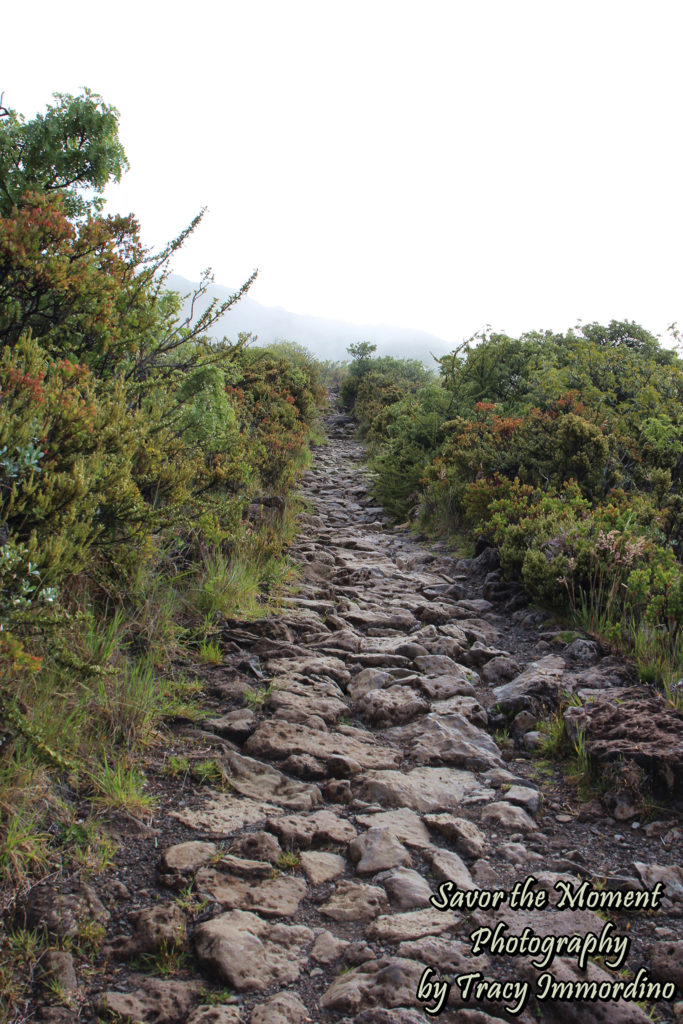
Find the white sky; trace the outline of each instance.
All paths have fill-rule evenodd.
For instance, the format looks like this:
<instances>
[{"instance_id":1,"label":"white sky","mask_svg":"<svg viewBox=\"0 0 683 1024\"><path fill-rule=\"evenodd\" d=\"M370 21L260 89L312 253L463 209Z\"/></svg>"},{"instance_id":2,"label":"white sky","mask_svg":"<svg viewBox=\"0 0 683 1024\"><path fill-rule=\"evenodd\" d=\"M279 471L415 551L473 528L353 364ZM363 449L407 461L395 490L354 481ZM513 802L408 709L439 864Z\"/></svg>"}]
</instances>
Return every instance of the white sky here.
<instances>
[{"instance_id":1,"label":"white sky","mask_svg":"<svg viewBox=\"0 0 683 1024\"><path fill-rule=\"evenodd\" d=\"M174 0L120 0L114 4L36 0L4 9L0 26L0 87L6 104L29 116L45 106L54 91L76 92L85 84L120 109L120 133L132 168L119 187L110 188L110 208L139 216L145 242L158 245L175 235L204 204L209 208L204 223L173 265L176 272L195 280L209 264L219 285L238 286L256 266L261 271L250 295L265 304L348 321L386 323L427 330L456 343L487 323L511 333L543 327L567 328L579 320L634 319L657 333L683 317L681 234L683 216L680 55L683 8L680 0L225 0L177 4Z\"/></svg>"}]
</instances>

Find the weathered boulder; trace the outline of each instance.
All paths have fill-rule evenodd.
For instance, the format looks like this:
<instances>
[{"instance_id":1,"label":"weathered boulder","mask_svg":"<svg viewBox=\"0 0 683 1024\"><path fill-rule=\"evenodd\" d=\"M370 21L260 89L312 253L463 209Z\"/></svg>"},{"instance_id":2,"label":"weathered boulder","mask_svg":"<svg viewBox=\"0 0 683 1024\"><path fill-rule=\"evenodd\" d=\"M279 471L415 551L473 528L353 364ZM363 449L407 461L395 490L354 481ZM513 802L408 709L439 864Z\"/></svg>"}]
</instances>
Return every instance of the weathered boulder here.
<instances>
[{"instance_id":1,"label":"weathered boulder","mask_svg":"<svg viewBox=\"0 0 683 1024\"><path fill-rule=\"evenodd\" d=\"M305 961L303 950L313 939L313 934L308 928L268 922L252 913L239 910L233 910L200 924L194 932L195 948L200 964L238 991L263 991L275 986L284 986L295 981Z\"/></svg>"},{"instance_id":2,"label":"weathered boulder","mask_svg":"<svg viewBox=\"0 0 683 1024\"><path fill-rule=\"evenodd\" d=\"M432 893L430 886L421 874L411 868L399 867L376 875L375 881L383 886L389 895L392 905L400 910L409 910L429 906Z\"/></svg>"},{"instance_id":3,"label":"weathered boulder","mask_svg":"<svg viewBox=\"0 0 683 1024\"><path fill-rule=\"evenodd\" d=\"M338 883L334 892L328 901L320 907L320 913L339 922L362 921L367 921L371 920L387 909L387 899L385 891L377 886L343 880Z\"/></svg>"},{"instance_id":4,"label":"weathered boulder","mask_svg":"<svg viewBox=\"0 0 683 1024\"><path fill-rule=\"evenodd\" d=\"M497 687L493 691L493 697L506 713L527 709L534 706L534 702L546 700L556 704L560 689L566 689L570 686L564 677L566 665L564 659L555 655L548 655L533 662L521 673L509 682Z\"/></svg>"},{"instance_id":5,"label":"weathered boulder","mask_svg":"<svg viewBox=\"0 0 683 1024\"><path fill-rule=\"evenodd\" d=\"M323 1009L346 1013L356 1013L363 1009L374 1007L394 1007L414 1005L417 986L423 971L423 966L415 961L399 958L384 958L368 962L349 972L337 976L321 998L320 1003Z\"/></svg>"},{"instance_id":6,"label":"weathered boulder","mask_svg":"<svg viewBox=\"0 0 683 1024\"><path fill-rule=\"evenodd\" d=\"M435 829L446 838L452 841L461 854L473 858L481 857L485 853L487 842L484 834L474 823L447 813L425 815L424 821L431 828Z\"/></svg>"},{"instance_id":7,"label":"weathered boulder","mask_svg":"<svg viewBox=\"0 0 683 1024\"><path fill-rule=\"evenodd\" d=\"M462 715L455 713L445 715L431 713L405 726L393 728L388 734L392 741L403 742L407 753L411 760L419 764L453 765L465 767L477 771L484 771L495 766L503 767L499 749L488 733L474 725Z\"/></svg>"},{"instance_id":8,"label":"weathered boulder","mask_svg":"<svg viewBox=\"0 0 683 1024\"><path fill-rule=\"evenodd\" d=\"M454 768L432 767L419 767L406 773L390 770L369 771L362 776L360 791L364 799L389 807L405 807L421 812L433 812L458 809L465 804L485 802L494 796L493 790L481 784L470 772Z\"/></svg>"},{"instance_id":9,"label":"weathered boulder","mask_svg":"<svg viewBox=\"0 0 683 1024\"><path fill-rule=\"evenodd\" d=\"M355 865L357 874L374 874L394 867L410 865L412 861L409 853L388 827L375 827L360 835L349 844L348 853L351 860Z\"/></svg>"},{"instance_id":10,"label":"weathered boulder","mask_svg":"<svg viewBox=\"0 0 683 1024\"><path fill-rule=\"evenodd\" d=\"M310 1019L307 1008L294 992L282 992L270 998L267 1002L254 1007L250 1019L250 1024L303 1024Z\"/></svg>"}]
</instances>

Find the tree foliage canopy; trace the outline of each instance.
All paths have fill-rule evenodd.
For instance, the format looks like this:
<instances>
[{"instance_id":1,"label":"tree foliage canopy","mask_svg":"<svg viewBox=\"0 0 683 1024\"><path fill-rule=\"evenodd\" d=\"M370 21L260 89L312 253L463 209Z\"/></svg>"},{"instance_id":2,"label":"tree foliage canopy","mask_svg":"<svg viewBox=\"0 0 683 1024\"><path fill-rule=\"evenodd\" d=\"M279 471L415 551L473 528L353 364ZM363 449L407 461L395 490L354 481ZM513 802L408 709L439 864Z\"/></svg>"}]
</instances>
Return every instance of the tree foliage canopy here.
<instances>
[{"instance_id":1,"label":"tree foliage canopy","mask_svg":"<svg viewBox=\"0 0 683 1024\"><path fill-rule=\"evenodd\" d=\"M118 133L118 111L98 95L86 89L79 96L57 93L45 112L28 121L14 111L0 105L0 211L5 215L23 204L28 193L61 193L67 215L76 218L102 209L102 191L110 180L119 181L128 164Z\"/></svg>"}]
</instances>

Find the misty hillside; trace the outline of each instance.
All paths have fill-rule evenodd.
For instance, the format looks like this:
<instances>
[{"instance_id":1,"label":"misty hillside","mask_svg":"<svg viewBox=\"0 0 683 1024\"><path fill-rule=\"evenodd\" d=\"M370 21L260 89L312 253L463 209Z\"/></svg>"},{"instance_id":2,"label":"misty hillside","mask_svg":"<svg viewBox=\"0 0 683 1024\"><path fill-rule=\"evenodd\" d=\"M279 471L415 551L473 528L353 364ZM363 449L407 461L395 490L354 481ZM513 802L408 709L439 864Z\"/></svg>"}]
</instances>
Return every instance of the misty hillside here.
<instances>
[{"instance_id":1,"label":"misty hillside","mask_svg":"<svg viewBox=\"0 0 683 1024\"><path fill-rule=\"evenodd\" d=\"M248 332L257 336L259 344L269 344L277 340L294 341L304 346L320 359L335 361L349 358L346 351L349 344L364 340L377 344L377 355L391 355L401 358L418 358L429 366L433 365L432 355L439 356L453 350L455 344L422 331L382 325L353 324L309 315L293 313L282 308L265 306L246 296L217 323L211 333L215 336L235 340L240 332ZM223 300L231 294L231 289L213 284L209 289L203 303L197 303L196 313L203 311L213 296ZM168 287L185 295L197 286L193 283L178 275L168 277Z\"/></svg>"}]
</instances>

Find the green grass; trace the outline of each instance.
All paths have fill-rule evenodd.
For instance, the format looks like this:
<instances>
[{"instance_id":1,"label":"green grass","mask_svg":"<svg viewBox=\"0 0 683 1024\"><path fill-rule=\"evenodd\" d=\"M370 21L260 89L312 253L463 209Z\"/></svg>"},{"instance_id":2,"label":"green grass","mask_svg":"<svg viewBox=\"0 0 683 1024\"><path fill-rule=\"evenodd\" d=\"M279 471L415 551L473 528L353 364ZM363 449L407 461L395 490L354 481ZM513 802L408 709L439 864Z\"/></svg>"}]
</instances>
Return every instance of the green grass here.
<instances>
[{"instance_id":1,"label":"green grass","mask_svg":"<svg viewBox=\"0 0 683 1024\"><path fill-rule=\"evenodd\" d=\"M165 978L178 974L188 962L188 955L177 942L170 944L164 941L155 953L145 954L135 958L129 962L129 966L135 970Z\"/></svg>"},{"instance_id":2,"label":"green grass","mask_svg":"<svg viewBox=\"0 0 683 1024\"><path fill-rule=\"evenodd\" d=\"M635 664L641 681L658 687L663 693L666 701L673 710L683 712L683 634L678 633L666 635L642 622L637 622L632 619L628 624L628 631Z\"/></svg>"},{"instance_id":3,"label":"green grass","mask_svg":"<svg viewBox=\"0 0 683 1024\"><path fill-rule=\"evenodd\" d=\"M12 747L0 761L0 880L6 883L13 881L24 882L28 877L43 875L49 869L52 838L48 829L57 817L58 799L52 791L49 771L35 756L29 743L19 738L13 742Z\"/></svg>"},{"instance_id":4,"label":"green grass","mask_svg":"<svg viewBox=\"0 0 683 1024\"><path fill-rule=\"evenodd\" d=\"M168 777L172 778L187 777L190 771L190 764L189 759L185 756L180 756L170 755L164 762L162 773Z\"/></svg>"},{"instance_id":5,"label":"green grass","mask_svg":"<svg viewBox=\"0 0 683 1024\"><path fill-rule=\"evenodd\" d=\"M199 661L204 664L221 665L223 658L223 653L220 645L218 642L206 639L200 643L198 654L197 656Z\"/></svg>"},{"instance_id":6,"label":"green grass","mask_svg":"<svg viewBox=\"0 0 683 1024\"><path fill-rule=\"evenodd\" d=\"M230 784L224 771L216 759L208 759L195 762L190 765L190 774L193 779L201 785L211 786L221 790L225 790L230 788Z\"/></svg>"},{"instance_id":7,"label":"green grass","mask_svg":"<svg viewBox=\"0 0 683 1024\"><path fill-rule=\"evenodd\" d=\"M217 990L206 986L201 988L198 994L198 998L202 1004L211 1005L225 1005L237 1002L236 997L229 989L225 988Z\"/></svg>"},{"instance_id":8,"label":"green grass","mask_svg":"<svg viewBox=\"0 0 683 1024\"><path fill-rule=\"evenodd\" d=\"M101 820L93 816L83 819L68 818L73 812L69 806L65 805L64 810L65 820L57 827L56 844L68 864L76 866L83 876L102 873L114 865L117 847L115 842L109 835Z\"/></svg>"},{"instance_id":9,"label":"green grass","mask_svg":"<svg viewBox=\"0 0 683 1024\"><path fill-rule=\"evenodd\" d=\"M557 711L548 718L540 721L538 727L542 737L540 749L541 756L553 760L561 760L567 757L571 749L571 742L561 706Z\"/></svg>"},{"instance_id":10,"label":"green grass","mask_svg":"<svg viewBox=\"0 0 683 1024\"><path fill-rule=\"evenodd\" d=\"M278 858L277 863L281 869L293 871L297 870L300 866L300 855L292 850L287 852L283 852Z\"/></svg>"},{"instance_id":11,"label":"green grass","mask_svg":"<svg viewBox=\"0 0 683 1024\"><path fill-rule=\"evenodd\" d=\"M262 690L255 690L248 687L243 694L243 699L246 706L255 711L261 711L265 703L269 697L275 690L275 685L272 681Z\"/></svg>"},{"instance_id":12,"label":"green grass","mask_svg":"<svg viewBox=\"0 0 683 1024\"><path fill-rule=\"evenodd\" d=\"M120 759L111 764L105 755L101 764L91 773L90 778L94 793L92 802L101 807L124 812L135 818L151 819L156 801L145 791L145 777L137 767L124 759Z\"/></svg>"},{"instance_id":13,"label":"green grass","mask_svg":"<svg viewBox=\"0 0 683 1024\"><path fill-rule=\"evenodd\" d=\"M39 959L48 944L44 930L31 930L11 928L0 930L0 1024L14 1024L23 1017L19 1016L27 1005L32 992L33 978Z\"/></svg>"},{"instance_id":14,"label":"green grass","mask_svg":"<svg viewBox=\"0 0 683 1024\"><path fill-rule=\"evenodd\" d=\"M599 773L591 761L587 750L584 730L578 726L575 737L571 734L564 717L564 712L567 706L580 704L579 700L571 694L562 694L560 707L545 720L539 721L538 728L542 735L542 741L536 765L536 772L539 777L551 778L552 774L550 765L554 762L562 767L564 773L576 787L580 796L585 799L590 799L609 788L609 773Z\"/></svg>"},{"instance_id":15,"label":"green grass","mask_svg":"<svg viewBox=\"0 0 683 1024\"><path fill-rule=\"evenodd\" d=\"M200 898L193 890L193 883L176 895L175 904L185 913L195 918L206 909L210 902L208 898Z\"/></svg>"}]
</instances>

